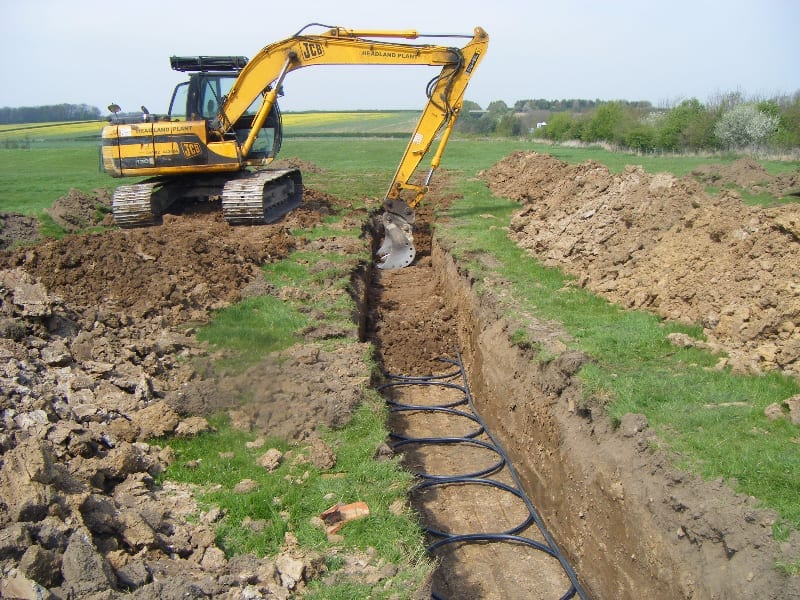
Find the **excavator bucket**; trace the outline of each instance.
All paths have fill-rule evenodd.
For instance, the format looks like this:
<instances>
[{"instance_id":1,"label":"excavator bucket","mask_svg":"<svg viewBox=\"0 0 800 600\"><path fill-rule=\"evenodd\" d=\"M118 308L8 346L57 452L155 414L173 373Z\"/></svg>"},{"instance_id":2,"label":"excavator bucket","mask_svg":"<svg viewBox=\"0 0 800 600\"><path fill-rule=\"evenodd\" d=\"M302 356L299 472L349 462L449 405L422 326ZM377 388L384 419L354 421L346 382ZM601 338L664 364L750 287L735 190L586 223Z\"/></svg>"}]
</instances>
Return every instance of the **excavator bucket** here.
<instances>
[{"instance_id":1,"label":"excavator bucket","mask_svg":"<svg viewBox=\"0 0 800 600\"><path fill-rule=\"evenodd\" d=\"M384 239L377 252L379 260L376 267L385 270L404 268L413 262L416 251L414 246L411 225L396 215L385 213L383 217Z\"/></svg>"},{"instance_id":2,"label":"excavator bucket","mask_svg":"<svg viewBox=\"0 0 800 600\"><path fill-rule=\"evenodd\" d=\"M415 218L414 210L401 200L386 200L385 205L386 210L381 218L384 229L384 238L376 254L379 261L376 266L380 269L386 270L404 268L413 262L416 252L414 244L412 228Z\"/></svg>"}]
</instances>

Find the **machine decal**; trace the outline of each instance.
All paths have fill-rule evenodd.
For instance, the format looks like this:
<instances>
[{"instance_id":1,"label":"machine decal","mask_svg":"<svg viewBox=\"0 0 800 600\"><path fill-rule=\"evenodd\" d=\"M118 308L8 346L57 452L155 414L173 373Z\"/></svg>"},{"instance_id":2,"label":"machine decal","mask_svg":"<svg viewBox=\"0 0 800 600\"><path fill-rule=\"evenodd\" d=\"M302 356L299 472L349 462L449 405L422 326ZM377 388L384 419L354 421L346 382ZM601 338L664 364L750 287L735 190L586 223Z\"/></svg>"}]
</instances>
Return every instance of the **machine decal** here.
<instances>
[{"instance_id":1,"label":"machine decal","mask_svg":"<svg viewBox=\"0 0 800 600\"><path fill-rule=\"evenodd\" d=\"M315 58L320 57L324 54L324 49L321 43L315 42L302 42L302 54L304 59L311 59Z\"/></svg>"},{"instance_id":2,"label":"machine decal","mask_svg":"<svg viewBox=\"0 0 800 600\"><path fill-rule=\"evenodd\" d=\"M469 74L472 72L477 61L480 57L480 52L476 51L473 55L466 69L466 73Z\"/></svg>"},{"instance_id":3,"label":"machine decal","mask_svg":"<svg viewBox=\"0 0 800 600\"><path fill-rule=\"evenodd\" d=\"M184 157L188 159L202 155L202 144L195 142L184 142L179 144Z\"/></svg>"},{"instance_id":4,"label":"machine decal","mask_svg":"<svg viewBox=\"0 0 800 600\"><path fill-rule=\"evenodd\" d=\"M367 57L385 58L390 59L413 60L417 55L412 52L401 52L369 49L362 51L361 55Z\"/></svg>"}]
</instances>

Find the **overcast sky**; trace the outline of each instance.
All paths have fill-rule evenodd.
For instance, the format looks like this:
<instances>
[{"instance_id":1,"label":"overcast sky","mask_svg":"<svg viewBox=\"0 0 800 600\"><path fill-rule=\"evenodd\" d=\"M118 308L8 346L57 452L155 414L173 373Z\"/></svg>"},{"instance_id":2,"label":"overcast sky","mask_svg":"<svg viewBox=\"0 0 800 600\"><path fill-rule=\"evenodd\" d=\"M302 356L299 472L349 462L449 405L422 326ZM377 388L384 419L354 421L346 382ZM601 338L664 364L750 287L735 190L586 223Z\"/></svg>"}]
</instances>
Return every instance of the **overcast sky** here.
<instances>
[{"instance_id":1,"label":"overcast sky","mask_svg":"<svg viewBox=\"0 0 800 600\"><path fill-rule=\"evenodd\" d=\"M489 48L465 95L485 108L489 102L500 99L511 105L517 100L532 98L563 99L569 98L647 100L658 106L669 106L692 97L706 103L727 92L739 92L748 97L772 97L800 90L800 0L521 0L406 0L390 2L379 0L140 0L125 2L106 0L0 0L3 12L0 40L0 106L32 106L62 103L88 104L104 110L112 101L131 111L144 104L153 112L166 112L173 87L186 77L169 69L169 55L226 54L254 56L264 45L289 37L311 21L350 28L411 29L434 34L471 34L475 26L482 26L490 36ZM425 85L436 71L426 67L353 67L325 66L292 72L284 82L283 110L416 109L423 107ZM423 39L414 43L462 44L457 40Z\"/></svg>"}]
</instances>

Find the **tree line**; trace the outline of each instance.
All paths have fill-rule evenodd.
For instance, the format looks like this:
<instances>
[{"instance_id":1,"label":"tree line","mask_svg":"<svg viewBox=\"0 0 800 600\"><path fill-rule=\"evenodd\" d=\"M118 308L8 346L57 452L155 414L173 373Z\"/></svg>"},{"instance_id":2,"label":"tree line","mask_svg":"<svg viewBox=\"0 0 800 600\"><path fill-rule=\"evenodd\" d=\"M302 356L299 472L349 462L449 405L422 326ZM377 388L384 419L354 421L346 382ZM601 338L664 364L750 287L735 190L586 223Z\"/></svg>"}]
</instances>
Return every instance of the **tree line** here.
<instances>
[{"instance_id":1,"label":"tree line","mask_svg":"<svg viewBox=\"0 0 800 600\"><path fill-rule=\"evenodd\" d=\"M670 107L655 107L648 101L553 100L535 99L518 100L511 108L503 101L491 102L484 111L475 102L465 101L464 110L457 123L460 132L484 135L525 136L559 142L574 140L590 143L604 142L622 148L640 152L753 151L785 151L800 148L800 90L793 94L759 99L747 98L739 92L720 95L705 104L694 98L684 100Z\"/></svg>"},{"instance_id":2,"label":"tree line","mask_svg":"<svg viewBox=\"0 0 800 600\"><path fill-rule=\"evenodd\" d=\"M0 107L0 124L18 124L75 121L97 120L101 118L101 113L98 108L84 104L65 104L25 107Z\"/></svg>"},{"instance_id":3,"label":"tree line","mask_svg":"<svg viewBox=\"0 0 800 600\"><path fill-rule=\"evenodd\" d=\"M601 142L639 152L754 151L785 151L800 148L800 90L793 94L766 98L747 98L739 92L720 95L704 104L694 98L684 100L669 107L656 107L647 101L568 99L522 99L509 106L503 101L492 101L484 110L476 102L466 101L456 126L460 133L512 137L524 136L559 142L575 140L587 143ZM95 120L102 119L99 108L83 104L61 104L31 107L0 107L0 124L14 124Z\"/></svg>"}]
</instances>

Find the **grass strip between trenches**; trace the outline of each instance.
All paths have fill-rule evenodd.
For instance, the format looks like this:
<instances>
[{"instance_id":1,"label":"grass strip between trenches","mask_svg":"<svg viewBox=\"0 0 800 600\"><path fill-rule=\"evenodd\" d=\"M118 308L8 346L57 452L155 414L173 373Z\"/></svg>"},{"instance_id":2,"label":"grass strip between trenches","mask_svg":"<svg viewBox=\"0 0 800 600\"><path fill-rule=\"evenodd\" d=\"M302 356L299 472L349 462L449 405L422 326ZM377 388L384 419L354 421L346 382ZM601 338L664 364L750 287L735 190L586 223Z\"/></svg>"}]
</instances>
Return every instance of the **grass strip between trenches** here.
<instances>
[{"instance_id":1,"label":"grass strip between trenches","mask_svg":"<svg viewBox=\"0 0 800 600\"><path fill-rule=\"evenodd\" d=\"M258 434L234 430L226 414L211 419L215 431L190 439L160 440L174 449L176 460L163 475L164 479L197 485L199 502L204 508L219 507L225 516L217 528L218 545L230 556L245 553L267 556L279 553L286 532L292 531L302 549L323 552L330 572L344 565L338 548L365 553L372 547L382 561L395 564L399 571L377 589L372 585L344 579L335 583L309 582L309 598L332 600L356 598L411 598L434 566L425 553L421 527L405 501L413 476L402 469L397 459L376 461L374 452L387 438L385 404L376 391L364 390L365 399L348 424L340 429L322 431L322 437L337 454L334 468L322 471L301 457L308 454L306 446L291 446L283 440L268 440L259 449L248 445ZM348 334L320 342L329 349L357 341L356 304L349 293L335 293L349 286L351 273L367 256L295 250L288 258L264 266L263 271L271 293L250 298L217 312L216 317L199 331L197 336L225 355L216 368L240 372L270 354L302 341L302 330L313 320L316 326L326 325ZM331 542L312 520L337 502L347 503L364 500L370 508L370 516L346 524L341 542ZM257 461L271 447L285 453L279 469L269 473ZM350 235L327 224L302 232L307 240ZM235 485L246 478L257 483L252 491L242 494L233 492ZM364 356L365 371L376 368L371 356Z\"/></svg>"},{"instance_id":2,"label":"grass strip between trenches","mask_svg":"<svg viewBox=\"0 0 800 600\"><path fill-rule=\"evenodd\" d=\"M510 292L505 299L508 314L517 319L530 315L562 323L569 338L564 343L591 356L593 360L580 371L587 403L601 403L616 424L627 413L644 413L665 447L680 456L680 465L709 479L724 478L736 491L756 497L765 507L776 510L780 518L773 531L779 540L791 529L800 528L800 502L796 501L800 483L800 454L797 449L797 429L784 419L769 421L763 408L800 392L800 386L794 379L775 373L749 377L711 369L720 357L705 350L675 347L665 336L679 331L701 339L703 329L666 321L646 312L624 310L578 287L557 269L544 267L510 240L506 232L512 214L520 205L492 196L482 181L470 180L460 186L464 196L447 211L450 220L438 227L437 235L476 278L479 292L487 274L511 282ZM484 253L493 257L491 274L478 257ZM524 332L516 332L517 339L524 339ZM492 216L487 227L486 215Z\"/></svg>"}]
</instances>

